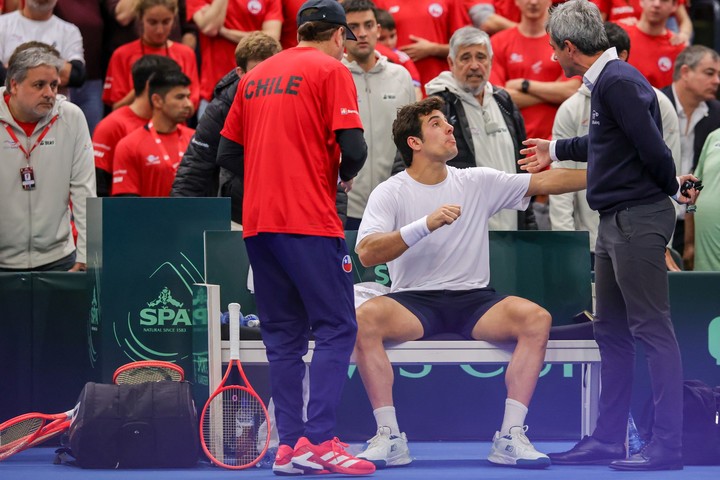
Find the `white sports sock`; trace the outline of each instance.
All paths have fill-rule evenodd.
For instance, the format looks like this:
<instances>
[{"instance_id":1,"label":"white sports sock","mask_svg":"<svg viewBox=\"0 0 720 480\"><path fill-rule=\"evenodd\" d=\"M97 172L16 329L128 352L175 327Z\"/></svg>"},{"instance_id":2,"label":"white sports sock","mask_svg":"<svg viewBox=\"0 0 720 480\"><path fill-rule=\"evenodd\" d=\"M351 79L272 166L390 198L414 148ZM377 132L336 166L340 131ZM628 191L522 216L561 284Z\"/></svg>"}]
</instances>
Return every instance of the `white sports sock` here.
<instances>
[{"instance_id":1,"label":"white sports sock","mask_svg":"<svg viewBox=\"0 0 720 480\"><path fill-rule=\"evenodd\" d=\"M378 428L383 427L389 427L391 435L400 435L400 431L397 420L396 415L395 406L386 406L375 409L373 412Z\"/></svg>"},{"instance_id":2,"label":"white sports sock","mask_svg":"<svg viewBox=\"0 0 720 480\"><path fill-rule=\"evenodd\" d=\"M523 427L528 410L528 409L525 405L513 399L507 398L505 402L505 409L504 416L500 432L501 436L509 435L509 429L515 426Z\"/></svg>"}]
</instances>

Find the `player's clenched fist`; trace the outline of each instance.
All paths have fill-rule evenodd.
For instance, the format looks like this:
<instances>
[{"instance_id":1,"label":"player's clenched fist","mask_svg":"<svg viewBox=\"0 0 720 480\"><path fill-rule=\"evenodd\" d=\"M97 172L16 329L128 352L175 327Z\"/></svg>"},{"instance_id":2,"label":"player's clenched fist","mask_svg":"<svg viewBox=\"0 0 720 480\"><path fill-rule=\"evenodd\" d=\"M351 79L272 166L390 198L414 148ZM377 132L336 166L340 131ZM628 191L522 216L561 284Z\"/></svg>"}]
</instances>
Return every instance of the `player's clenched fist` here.
<instances>
[{"instance_id":1,"label":"player's clenched fist","mask_svg":"<svg viewBox=\"0 0 720 480\"><path fill-rule=\"evenodd\" d=\"M433 231L445 225L450 225L461 216L461 206L459 205L446 204L440 207L427 217L427 223L429 231Z\"/></svg>"}]
</instances>

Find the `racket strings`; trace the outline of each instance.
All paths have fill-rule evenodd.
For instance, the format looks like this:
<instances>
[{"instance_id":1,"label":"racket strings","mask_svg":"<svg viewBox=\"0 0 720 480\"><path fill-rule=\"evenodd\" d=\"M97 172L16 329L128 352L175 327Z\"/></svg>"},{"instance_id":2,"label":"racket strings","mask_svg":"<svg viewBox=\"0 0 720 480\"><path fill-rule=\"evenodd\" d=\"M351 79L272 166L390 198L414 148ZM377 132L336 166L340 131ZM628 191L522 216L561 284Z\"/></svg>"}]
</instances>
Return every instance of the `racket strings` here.
<instances>
[{"instance_id":1,"label":"racket strings","mask_svg":"<svg viewBox=\"0 0 720 480\"><path fill-rule=\"evenodd\" d=\"M182 381L182 375L177 371L169 368L156 366L147 366L143 367L131 368L118 374L114 383L121 384L137 384L162 381L173 381L178 382Z\"/></svg>"},{"instance_id":2,"label":"racket strings","mask_svg":"<svg viewBox=\"0 0 720 480\"><path fill-rule=\"evenodd\" d=\"M34 440L29 444L28 448L35 446L48 440L56 436L65 432L69 427L71 422L69 420L57 423L54 422L51 426L46 426Z\"/></svg>"},{"instance_id":3,"label":"racket strings","mask_svg":"<svg viewBox=\"0 0 720 480\"><path fill-rule=\"evenodd\" d=\"M203 433L208 449L218 462L230 466L240 466L249 464L256 460L262 449L258 449L258 432L265 419L264 411L258 398L245 389L237 388L229 388L216 395L206 410L203 422Z\"/></svg>"},{"instance_id":4,"label":"racket strings","mask_svg":"<svg viewBox=\"0 0 720 480\"><path fill-rule=\"evenodd\" d=\"M35 417L32 417L10 425L0 430L0 448L10 445L17 441L36 433L45 423L43 419Z\"/></svg>"}]
</instances>

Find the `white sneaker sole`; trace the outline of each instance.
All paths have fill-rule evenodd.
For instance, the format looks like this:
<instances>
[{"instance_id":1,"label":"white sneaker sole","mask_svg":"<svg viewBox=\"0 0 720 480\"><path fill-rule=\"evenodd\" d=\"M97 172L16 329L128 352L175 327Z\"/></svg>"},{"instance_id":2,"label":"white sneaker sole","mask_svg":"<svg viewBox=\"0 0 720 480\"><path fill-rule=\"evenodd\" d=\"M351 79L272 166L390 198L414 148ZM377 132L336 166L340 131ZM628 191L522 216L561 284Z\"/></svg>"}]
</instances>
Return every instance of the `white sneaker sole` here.
<instances>
[{"instance_id":1,"label":"white sneaker sole","mask_svg":"<svg viewBox=\"0 0 720 480\"><path fill-rule=\"evenodd\" d=\"M292 463L288 463L281 466L273 465L272 470L275 475L284 476L294 476L303 475L304 471L300 469L293 467Z\"/></svg>"},{"instance_id":2,"label":"white sneaker sole","mask_svg":"<svg viewBox=\"0 0 720 480\"><path fill-rule=\"evenodd\" d=\"M541 469L549 467L552 463L548 457L541 457L534 459L518 459L499 454L492 452L486 459L491 463L501 466L505 466L528 469Z\"/></svg>"},{"instance_id":3,"label":"white sneaker sole","mask_svg":"<svg viewBox=\"0 0 720 480\"><path fill-rule=\"evenodd\" d=\"M307 473L318 472L323 470L326 468L324 466L316 462L310 460L313 456L313 452L307 452L303 454L298 456L293 456L291 464L295 469L299 470L303 473Z\"/></svg>"},{"instance_id":4,"label":"white sneaker sole","mask_svg":"<svg viewBox=\"0 0 720 480\"><path fill-rule=\"evenodd\" d=\"M402 453L397 455L382 459L373 459L365 457L361 452L357 457L368 461L374 464L379 469L390 467L396 467L409 465L412 461L412 459L408 453Z\"/></svg>"}]
</instances>

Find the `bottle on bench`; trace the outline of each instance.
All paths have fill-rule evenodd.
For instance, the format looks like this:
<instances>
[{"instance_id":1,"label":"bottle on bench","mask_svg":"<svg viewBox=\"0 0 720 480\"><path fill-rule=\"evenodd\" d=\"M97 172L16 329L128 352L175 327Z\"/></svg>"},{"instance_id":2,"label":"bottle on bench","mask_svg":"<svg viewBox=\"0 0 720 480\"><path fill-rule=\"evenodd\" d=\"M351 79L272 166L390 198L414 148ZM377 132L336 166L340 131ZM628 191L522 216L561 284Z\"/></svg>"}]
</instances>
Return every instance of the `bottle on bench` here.
<instances>
[{"instance_id":1,"label":"bottle on bench","mask_svg":"<svg viewBox=\"0 0 720 480\"><path fill-rule=\"evenodd\" d=\"M254 314L242 315L241 313L240 318L240 322L241 326L254 328L255 327L259 327L260 323L259 317ZM224 311L221 315L221 324L227 324L229 320L229 313Z\"/></svg>"}]
</instances>

